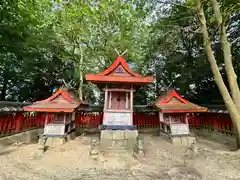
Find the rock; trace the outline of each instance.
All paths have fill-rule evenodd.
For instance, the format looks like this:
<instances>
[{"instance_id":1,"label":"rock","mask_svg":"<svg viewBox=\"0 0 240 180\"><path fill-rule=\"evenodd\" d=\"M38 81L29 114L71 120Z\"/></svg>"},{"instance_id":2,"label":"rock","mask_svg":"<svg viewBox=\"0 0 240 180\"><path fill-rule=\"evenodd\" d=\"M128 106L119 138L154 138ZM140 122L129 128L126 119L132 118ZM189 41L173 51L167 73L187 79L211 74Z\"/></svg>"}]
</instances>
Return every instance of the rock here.
<instances>
[{"instance_id":1,"label":"rock","mask_svg":"<svg viewBox=\"0 0 240 180\"><path fill-rule=\"evenodd\" d=\"M188 147L185 151L184 155L183 156L184 164L186 164L189 159L194 159L198 154L198 148L196 144L196 142L194 142L189 146L191 147Z\"/></svg>"},{"instance_id":2,"label":"rock","mask_svg":"<svg viewBox=\"0 0 240 180\"><path fill-rule=\"evenodd\" d=\"M46 146L45 146L47 141L47 137L43 135L43 136L39 138L38 146L39 144L38 150L38 154L43 154L45 152Z\"/></svg>"},{"instance_id":3,"label":"rock","mask_svg":"<svg viewBox=\"0 0 240 180\"><path fill-rule=\"evenodd\" d=\"M99 155L99 150L97 146L99 143L97 140L93 140L90 142L91 148L89 152L89 156L90 155L92 159L97 160Z\"/></svg>"},{"instance_id":4,"label":"rock","mask_svg":"<svg viewBox=\"0 0 240 180\"><path fill-rule=\"evenodd\" d=\"M24 142L17 141L12 145L16 148L24 144Z\"/></svg>"}]
</instances>

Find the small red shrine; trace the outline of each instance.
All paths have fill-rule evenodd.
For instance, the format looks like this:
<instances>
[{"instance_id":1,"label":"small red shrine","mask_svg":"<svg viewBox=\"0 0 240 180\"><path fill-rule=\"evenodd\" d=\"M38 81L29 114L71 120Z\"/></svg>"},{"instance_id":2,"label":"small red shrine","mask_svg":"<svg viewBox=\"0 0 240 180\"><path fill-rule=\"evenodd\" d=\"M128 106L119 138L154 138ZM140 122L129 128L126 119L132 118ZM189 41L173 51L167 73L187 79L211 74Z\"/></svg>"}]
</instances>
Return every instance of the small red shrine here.
<instances>
[{"instance_id":1,"label":"small red shrine","mask_svg":"<svg viewBox=\"0 0 240 180\"><path fill-rule=\"evenodd\" d=\"M160 130L172 136L179 135L188 135L190 134L188 122L188 115L189 113L200 112L206 112L207 108L199 106L190 102L183 98L174 90L170 90L165 94L161 96L156 100L154 104L150 105L160 110L159 114L160 124L161 125Z\"/></svg>"},{"instance_id":2,"label":"small red shrine","mask_svg":"<svg viewBox=\"0 0 240 180\"><path fill-rule=\"evenodd\" d=\"M50 136L64 136L74 131L75 131L75 116L76 109L85 104L75 97L74 94L65 89L60 88L50 97L44 100L39 101L35 102L32 104L24 107L24 111L37 112L42 113L46 113L45 120L44 135L49 137Z\"/></svg>"},{"instance_id":3,"label":"small red shrine","mask_svg":"<svg viewBox=\"0 0 240 180\"><path fill-rule=\"evenodd\" d=\"M86 80L99 85L104 85L105 96L103 124L106 125L133 125L133 96L136 89L143 85L147 84L152 83L153 79L151 76L144 77L139 74L132 71L123 57L119 56L111 66L103 72L96 74L86 74Z\"/></svg>"}]
</instances>

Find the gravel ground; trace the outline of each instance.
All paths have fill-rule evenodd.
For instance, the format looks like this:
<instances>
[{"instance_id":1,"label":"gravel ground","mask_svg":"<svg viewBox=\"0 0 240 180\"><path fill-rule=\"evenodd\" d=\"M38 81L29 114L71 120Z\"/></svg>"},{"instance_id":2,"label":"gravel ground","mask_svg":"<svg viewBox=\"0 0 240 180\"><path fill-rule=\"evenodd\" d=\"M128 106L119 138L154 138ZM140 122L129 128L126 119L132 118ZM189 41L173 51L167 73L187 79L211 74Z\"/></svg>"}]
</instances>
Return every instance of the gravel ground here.
<instances>
[{"instance_id":1,"label":"gravel ground","mask_svg":"<svg viewBox=\"0 0 240 180\"><path fill-rule=\"evenodd\" d=\"M190 161L187 166L183 166L183 155L186 148L175 147L171 144L160 137L149 135L144 135L144 139L146 150L146 156L140 160L134 160L131 156L111 157L100 157L99 161L93 161L88 155L90 146L89 144L90 140L97 137L91 136L84 136L71 141L61 146L51 147L41 156L37 156L37 151L38 145L34 144L9 147L0 153L0 180L86 180L119 180L152 180L156 179L163 180L196 180L200 179L213 180L240 180L240 153L236 152L230 152L226 150L226 146L215 143L205 138L198 138L199 153L198 157Z\"/></svg>"}]
</instances>

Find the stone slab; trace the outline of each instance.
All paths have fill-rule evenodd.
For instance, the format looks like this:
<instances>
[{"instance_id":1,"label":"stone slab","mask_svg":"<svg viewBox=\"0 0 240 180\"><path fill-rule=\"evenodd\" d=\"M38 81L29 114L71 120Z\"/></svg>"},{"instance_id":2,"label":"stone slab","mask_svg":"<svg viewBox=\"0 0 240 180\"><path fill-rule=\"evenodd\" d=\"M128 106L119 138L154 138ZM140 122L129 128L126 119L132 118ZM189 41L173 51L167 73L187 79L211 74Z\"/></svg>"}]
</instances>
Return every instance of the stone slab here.
<instances>
[{"instance_id":1,"label":"stone slab","mask_svg":"<svg viewBox=\"0 0 240 180\"><path fill-rule=\"evenodd\" d=\"M188 137L181 137L181 145L186 146L190 145L189 144L188 141Z\"/></svg>"},{"instance_id":2,"label":"stone slab","mask_svg":"<svg viewBox=\"0 0 240 180\"><path fill-rule=\"evenodd\" d=\"M66 141L66 139L65 138L55 137L48 137L46 142L46 146L52 146L63 145Z\"/></svg>"},{"instance_id":3,"label":"stone slab","mask_svg":"<svg viewBox=\"0 0 240 180\"><path fill-rule=\"evenodd\" d=\"M101 139L112 139L113 137L113 130L101 130Z\"/></svg>"},{"instance_id":4,"label":"stone slab","mask_svg":"<svg viewBox=\"0 0 240 180\"><path fill-rule=\"evenodd\" d=\"M137 129L136 125L102 125L100 126L101 130L136 130Z\"/></svg>"},{"instance_id":5,"label":"stone slab","mask_svg":"<svg viewBox=\"0 0 240 180\"><path fill-rule=\"evenodd\" d=\"M172 144L177 145L181 145L182 141L181 143L181 138L179 137L172 137L171 140L172 140Z\"/></svg>"},{"instance_id":6,"label":"stone slab","mask_svg":"<svg viewBox=\"0 0 240 180\"><path fill-rule=\"evenodd\" d=\"M112 139L115 140L124 140L125 138L125 134L124 136L125 132L124 130L114 130L112 134Z\"/></svg>"},{"instance_id":7,"label":"stone slab","mask_svg":"<svg viewBox=\"0 0 240 180\"><path fill-rule=\"evenodd\" d=\"M130 125L134 124L132 122L132 112L104 112L103 126L104 125Z\"/></svg>"},{"instance_id":8,"label":"stone slab","mask_svg":"<svg viewBox=\"0 0 240 180\"><path fill-rule=\"evenodd\" d=\"M0 138L0 145L5 147L13 144L17 142L20 142L28 144L29 143L37 143L38 141L39 135L43 133L43 129L33 129L35 130L31 130L23 132L8 136Z\"/></svg>"},{"instance_id":9,"label":"stone slab","mask_svg":"<svg viewBox=\"0 0 240 180\"><path fill-rule=\"evenodd\" d=\"M171 140L173 145L182 146L189 146L194 142L196 142L196 138L195 137L187 136L178 137L180 136L176 137L171 137Z\"/></svg>"},{"instance_id":10,"label":"stone slab","mask_svg":"<svg viewBox=\"0 0 240 180\"><path fill-rule=\"evenodd\" d=\"M171 135L189 135L190 133L189 129L189 125L187 124L171 124L170 127L171 131Z\"/></svg>"},{"instance_id":11,"label":"stone slab","mask_svg":"<svg viewBox=\"0 0 240 180\"><path fill-rule=\"evenodd\" d=\"M128 139L136 139L138 136L138 130L126 130L124 131L125 137L123 138Z\"/></svg>"},{"instance_id":12,"label":"stone slab","mask_svg":"<svg viewBox=\"0 0 240 180\"><path fill-rule=\"evenodd\" d=\"M194 142L196 143L196 138L194 137L187 137L188 139L188 143L191 144Z\"/></svg>"},{"instance_id":13,"label":"stone slab","mask_svg":"<svg viewBox=\"0 0 240 180\"><path fill-rule=\"evenodd\" d=\"M136 139L138 136L138 131L136 130L103 130L101 131L100 148L102 151L111 150L125 149L132 150L134 146L136 143Z\"/></svg>"}]
</instances>

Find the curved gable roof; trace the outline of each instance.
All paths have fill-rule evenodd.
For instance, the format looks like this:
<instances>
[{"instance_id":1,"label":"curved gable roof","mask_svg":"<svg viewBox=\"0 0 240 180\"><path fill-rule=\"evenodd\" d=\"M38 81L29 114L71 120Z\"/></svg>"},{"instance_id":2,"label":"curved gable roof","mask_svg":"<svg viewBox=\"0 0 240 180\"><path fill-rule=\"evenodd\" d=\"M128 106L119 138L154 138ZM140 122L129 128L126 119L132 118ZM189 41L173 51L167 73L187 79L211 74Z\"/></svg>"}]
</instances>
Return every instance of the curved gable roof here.
<instances>
[{"instance_id":1,"label":"curved gable roof","mask_svg":"<svg viewBox=\"0 0 240 180\"><path fill-rule=\"evenodd\" d=\"M161 111L165 113L175 113L200 112L207 112L207 108L197 105L188 101L182 97L174 90L169 90L165 95L161 96L155 101L154 106L158 108Z\"/></svg>"},{"instance_id":2,"label":"curved gable roof","mask_svg":"<svg viewBox=\"0 0 240 180\"><path fill-rule=\"evenodd\" d=\"M143 77L143 76L137 73L133 72L131 68L130 68L125 60L122 56L118 56L116 60L114 62L109 68L102 72L95 74L86 74L86 80L95 83L124 83L141 84L145 84L152 83L153 80L152 76ZM113 73L120 65L121 65L125 72L126 73L120 76Z\"/></svg>"},{"instance_id":3,"label":"curved gable roof","mask_svg":"<svg viewBox=\"0 0 240 180\"><path fill-rule=\"evenodd\" d=\"M45 112L72 112L81 104L83 104L83 102L73 97L67 90L60 88L54 94L48 98L44 100L34 102L32 105L26 106L24 107L24 111L28 111Z\"/></svg>"}]
</instances>

